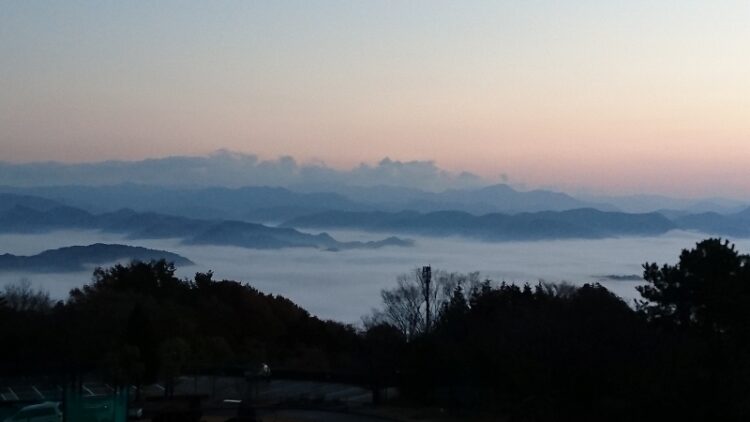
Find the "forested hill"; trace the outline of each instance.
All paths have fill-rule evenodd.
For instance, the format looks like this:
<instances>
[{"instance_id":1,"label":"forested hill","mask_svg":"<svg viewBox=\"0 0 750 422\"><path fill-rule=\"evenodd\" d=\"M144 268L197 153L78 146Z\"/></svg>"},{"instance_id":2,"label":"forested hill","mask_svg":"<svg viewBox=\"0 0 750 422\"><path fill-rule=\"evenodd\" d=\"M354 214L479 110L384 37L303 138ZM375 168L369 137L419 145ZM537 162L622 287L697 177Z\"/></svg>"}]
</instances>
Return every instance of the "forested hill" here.
<instances>
[{"instance_id":1,"label":"forested hill","mask_svg":"<svg viewBox=\"0 0 750 422\"><path fill-rule=\"evenodd\" d=\"M212 280L212 273L199 273L191 280L177 278L174 266L164 261L138 262L96 270L90 283L72 290L66 300L56 305L47 295L19 286L0 292L0 335L14 347L0 347L0 373L29 375L66 373L72 368L94 372L110 382L122 385L152 383L162 379L164 365L174 365L181 371L190 369L224 368L234 365L246 365L250 362L269 362L275 370L281 368L309 371L321 371L325 369L349 370L361 350L355 330L343 324L320 320L284 297L261 293L245 283L223 280ZM175 354L168 353L176 347L182 352Z\"/></svg>"},{"instance_id":2,"label":"forested hill","mask_svg":"<svg viewBox=\"0 0 750 422\"><path fill-rule=\"evenodd\" d=\"M166 251L116 244L106 244L99 243L86 246L73 246L47 250L36 255L24 256L5 254L0 255L0 271L49 272L73 272L85 270L90 267L126 260L127 261L136 260L145 262L163 260L179 265L193 265L190 260L180 255Z\"/></svg>"}]
</instances>

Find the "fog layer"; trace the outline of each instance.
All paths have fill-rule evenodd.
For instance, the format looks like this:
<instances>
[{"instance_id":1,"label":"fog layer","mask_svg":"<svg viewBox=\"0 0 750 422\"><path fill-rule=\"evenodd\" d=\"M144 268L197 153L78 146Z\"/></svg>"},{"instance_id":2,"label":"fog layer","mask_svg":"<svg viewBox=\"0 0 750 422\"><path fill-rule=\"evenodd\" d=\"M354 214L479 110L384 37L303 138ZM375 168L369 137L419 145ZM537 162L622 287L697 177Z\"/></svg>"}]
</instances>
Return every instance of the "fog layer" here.
<instances>
[{"instance_id":1,"label":"fog layer","mask_svg":"<svg viewBox=\"0 0 750 422\"><path fill-rule=\"evenodd\" d=\"M286 296L319 317L356 323L374 307L379 306L381 289L393 286L397 275L423 265L459 272L480 271L484 277L497 281L529 282L546 281L567 281L578 284L599 281L622 297L629 300L638 296L634 288L640 282L607 280L602 276L642 274L641 265L646 261L675 263L682 249L690 247L707 236L698 233L674 231L662 236L601 239L488 243L455 238L415 238L416 244L411 248L385 248L378 250L321 251L308 248L290 248L278 250L254 250L232 247L182 245L178 240L127 240L114 234L80 231L66 231L40 235L0 235L0 253L35 254L47 249L73 245L85 245L97 242L122 243L175 252L193 261L196 265L177 268L179 276L192 277L196 271L214 270L216 279L231 279L244 281L265 292ZM69 290L91 281L91 272L59 274L0 273L0 285L26 278L47 290L56 298L65 298ZM353 232L331 232L343 240L372 240L372 234ZM741 252L750 251L750 238L736 242Z\"/></svg>"}]
</instances>

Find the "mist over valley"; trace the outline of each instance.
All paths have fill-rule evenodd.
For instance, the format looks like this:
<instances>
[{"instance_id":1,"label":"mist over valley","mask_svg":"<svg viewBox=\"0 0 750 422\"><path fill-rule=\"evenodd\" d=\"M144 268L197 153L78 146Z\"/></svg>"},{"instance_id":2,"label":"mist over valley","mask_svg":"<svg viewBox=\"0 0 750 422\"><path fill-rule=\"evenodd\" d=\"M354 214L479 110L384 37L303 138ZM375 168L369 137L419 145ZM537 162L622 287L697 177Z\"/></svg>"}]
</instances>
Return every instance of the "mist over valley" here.
<instances>
[{"instance_id":1,"label":"mist over valley","mask_svg":"<svg viewBox=\"0 0 750 422\"><path fill-rule=\"evenodd\" d=\"M146 255L134 253L105 254L85 260L86 248L64 249L78 254L56 274L25 270L19 260L32 263L31 258L5 257L9 263L0 275L0 284L27 278L61 300L72 289L89 281L94 267L137 259L180 257L178 276L190 278L197 272L214 271L217 278L243 281L263 291L288 297L320 317L356 323L380 303L380 291L392 286L398 276L424 264L455 273L479 271L484 278L515 283L564 282L579 284L599 282L628 301L635 298L644 262L674 262L681 250L708 236L729 236L741 247L750 246L750 216L748 209L722 213L716 211L695 213L688 209L639 213L617 211L615 206L579 201L565 194L548 191L518 191L504 185L430 192L408 187L328 187L331 191L306 191L275 187L240 187L184 188L125 184L110 186L47 186L0 189L0 237L0 254L34 255L55 249L98 244L135 246L157 251Z\"/></svg>"},{"instance_id":2,"label":"mist over valley","mask_svg":"<svg viewBox=\"0 0 750 422\"><path fill-rule=\"evenodd\" d=\"M0 234L0 252L21 255L32 255L50 249L73 245L86 245L94 243L124 243L176 253L192 261L195 265L177 265L177 275L190 278L196 273L213 269L216 278L243 281L264 292L283 295L302 305L316 316L355 323L380 304L380 290L394 286L397 276L424 265L455 272L479 271L482 276L497 282L503 281L535 284L541 280L552 282L564 281L576 284L599 282L626 300L638 297L634 287L642 283L628 276L642 274L642 264L646 262L676 262L680 250L691 246L706 236L695 232L673 231L660 236L595 239L498 242L485 242L456 237L441 238L416 236L412 248L386 247L378 249L358 249L333 251L305 248L290 248L262 250L225 246L189 245L177 239L129 239L117 234L97 231L67 231L38 234ZM70 290L90 281L93 264L84 271L62 273L0 272L0 285L26 278L34 284L47 290L57 299L64 299ZM344 241L365 242L373 240L373 234L354 231L330 231L331 235ZM739 250L750 250L750 239L738 239L736 243Z\"/></svg>"}]
</instances>

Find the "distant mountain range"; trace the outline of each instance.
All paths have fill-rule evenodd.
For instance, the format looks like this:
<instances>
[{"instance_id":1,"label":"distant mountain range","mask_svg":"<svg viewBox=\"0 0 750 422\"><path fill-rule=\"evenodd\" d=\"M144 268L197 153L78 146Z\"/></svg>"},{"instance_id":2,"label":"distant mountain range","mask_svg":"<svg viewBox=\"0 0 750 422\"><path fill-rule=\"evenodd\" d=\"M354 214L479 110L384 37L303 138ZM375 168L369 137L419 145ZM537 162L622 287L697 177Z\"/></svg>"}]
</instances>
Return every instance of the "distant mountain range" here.
<instances>
[{"instance_id":1,"label":"distant mountain range","mask_svg":"<svg viewBox=\"0 0 750 422\"><path fill-rule=\"evenodd\" d=\"M106 213L128 208L140 212L152 212L192 218L218 220L236 220L258 222L276 222L302 215L329 210L364 211L374 209L367 205L357 203L341 195L334 193L301 193L275 187L213 188L192 189L188 188L171 188L143 185L124 184L111 186L64 186L21 188L0 187L1 192L37 197L55 201L60 205L78 208L94 213Z\"/></svg>"},{"instance_id":2,"label":"distant mountain range","mask_svg":"<svg viewBox=\"0 0 750 422\"><path fill-rule=\"evenodd\" d=\"M23 195L4 193L0 193L0 211L7 211L18 206L31 208L37 210L48 210L62 206L63 204L59 202L45 198L27 195Z\"/></svg>"},{"instance_id":3,"label":"distant mountain range","mask_svg":"<svg viewBox=\"0 0 750 422\"><path fill-rule=\"evenodd\" d=\"M106 244L99 243L86 246L73 246L56 249L48 250L32 256L21 256L9 254L0 254L0 271L45 272L74 272L86 270L93 266L103 265L125 260L129 261L134 260L147 261L163 259L176 265L193 265L190 260L177 254L165 251L117 244Z\"/></svg>"},{"instance_id":4,"label":"distant mountain range","mask_svg":"<svg viewBox=\"0 0 750 422\"><path fill-rule=\"evenodd\" d=\"M394 238L373 242L341 242L324 233L316 234L304 233L294 229L351 229L383 232L440 236L458 235L488 240L523 240L569 238L596 238L627 235L653 235L676 229L693 230L711 234L738 237L750 237L750 208L726 215L713 212L692 214L686 211L668 211L641 213L605 211L591 207L564 209L581 205L572 197L547 191L518 192L504 185L472 190L429 193L400 188L374 187L348 193L362 202L347 198L343 193L300 193L281 188L250 188L174 189L128 185L111 187L77 187L33 188L46 197L0 192L0 232L35 232L59 229L94 229L120 233L132 238L178 238L189 244L229 245L251 248L311 247L330 250L411 245L410 241ZM464 210L494 209L502 207L503 198L515 198L515 205L533 209L554 201L560 209L517 213L504 212L472 213ZM283 223L280 227L248 222L253 215ZM188 217L193 214L217 215L212 218ZM143 211L145 209L172 210L176 215L165 212ZM116 209L96 214L89 209ZM142 209L117 208L130 204ZM69 204L73 203L90 207L86 210ZM228 215L240 215L246 218L223 218ZM418 209L401 210L410 206Z\"/></svg>"},{"instance_id":5,"label":"distant mountain range","mask_svg":"<svg viewBox=\"0 0 750 422\"><path fill-rule=\"evenodd\" d=\"M497 184L477 189L452 189L439 192L431 192L415 189L386 186L363 187L331 186L330 190L358 203L367 205L371 210L388 211L409 211L427 212L451 210L466 212L477 215L500 212L508 214L543 211L559 211L590 207L609 211L615 209L611 205L580 200L564 193L544 190L519 191L505 184Z\"/></svg>"},{"instance_id":6,"label":"distant mountain range","mask_svg":"<svg viewBox=\"0 0 750 422\"><path fill-rule=\"evenodd\" d=\"M714 212L725 214L737 212L748 207L748 202L731 199L715 197L694 199L686 198L677 198L660 195L651 195L642 194L638 195L610 196L593 196L587 195L579 196L580 199L593 202L608 204L619 211L636 213L641 212L651 212L655 211L667 214L689 214L709 212Z\"/></svg>"},{"instance_id":7,"label":"distant mountain range","mask_svg":"<svg viewBox=\"0 0 750 422\"><path fill-rule=\"evenodd\" d=\"M740 237L750 237L750 207L739 212L728 214L721 214L714 212L708 212L696 214L690 214L679 216L674 218L675 223L680 227L696 230L707 233Z\"/></svg>"},{"instance_id":8,"label":"distant mountain range","mask_svg":"<svg viewBox=\"0 0 750 422\"><path fill-rule=\"evenodd\" d=\"M449 210L462 211L478 215L499 212L512 214L521 212L558 211L589 207L607 210L614 210L612 206L582 201L563 193L541 190L517 191L507 185L501 184L478 189L448 190L441 192L431 192L415 189L385 186L363 187L332 186L332 191L318 192L300 192L278 187L208 188L169 188L154 186L125 184L110 186L62 186L22 188L0 187L0 192L36 197L54 201L59 204L82 209L94 213L111 212L126 208L141 212L152 212L200 219L225 219L258 222L280 222L301 216L328 211L383 211L394 212L408 210L422 212Z\"/></svg>"},{"instance_id":9,"label":"distant mountain range","mask_svg":"<svg viewBox=\"0 0 750 422\"><path fill-rule=\"evenodd\" d=\"M17 198L15 207L0 212L0 232L13 233L36 233L68 229L89 229L122 234L132 239L177 238L188 244L197 244L235 246L257 249L275 249L289 247L310 247L329 250L376 248L387 246L410 246L413 242L393 237L377 241L363 242L341 242L324 233L315 235L301 232L290 228L271 227L259 224L238 221L193 219L156 213L139 213L133 210L125 209L109 213L95 214L73 207L63 206L43 210L35 209L21 199L29 198Z\"/></svg>"},{"instance_id":10,"label":"distant mountain range","mask_svg":"<svg viewBox=\"0 0 750 422\"><path fill-rule=\"evenodd\" d=\"M699 213L714 212L721 214L732 214L748 207L743 202L718 198L703 200L678 199L654 195L636 195L624 197L591 197L585 200L563 193L546 190L520 191L505 184L469 189L452 189L436 192L404 187L384 186L361 187L338 184L297 185L292 189L277 187L253 186L237 188L218 187L206 188L168 187L131 184L106 186L0 187L0 211L12 208L14 200L8 198L8 194L37 198L34 209L48 209L62 205L81 209L96 214L114 212L125 208L140 212L151 212L197 219L228 220L276 224L299 217L331 211L364 212L390 212L413 211L424 213L440 211L463 211L478 216L491 213L513 214L593 208L602 211L637 213L659 212L671 219Z\"/></svg>"},{"instance_id":11,"label":"distant mountain range","mask_svg":"<svg viewBox=\"0 0 750 422\"><path fill-rule=\"evenodd\" d=\"M359 213L347 212L327 212L296 218L284 223L284 227L343 229L356 229L370 231L404 233L434 236L461 236L490 241L561 239L578 238L600 238L627 235L658 235L677 228L675 224L659 213L631 214L615 212L606 212L588 208L565 211L547 211L532 213L523 213L511 215L496 213L479 216L457 211L442 211L429 213L407 212L392 213L380 212Z\"/></svg>"},{"instance_id":12,"label":"distant mountain range","mask_svg":"<svg viewBox=\"0 0 750 422\"><path fill-rule=\"evenodd\" d=\"M657 235L676 229L697 231L712 235L739 237L750 237L750 208L736 213L723 215L714 212L695 214L677 213L668 217L659 212L639 213L607 212L589 208L569 210L512 214L492 213L479 216L457 211L442 211L427 213L412 212L350 212L336 211L319 213L292 219L281 225L287 227L326 229L352 229L381 232L407 233L436 236L449 236L456 235L488 240L525 240L571 238L596 238L633 235Z\"/></svg>"}]
</instances>

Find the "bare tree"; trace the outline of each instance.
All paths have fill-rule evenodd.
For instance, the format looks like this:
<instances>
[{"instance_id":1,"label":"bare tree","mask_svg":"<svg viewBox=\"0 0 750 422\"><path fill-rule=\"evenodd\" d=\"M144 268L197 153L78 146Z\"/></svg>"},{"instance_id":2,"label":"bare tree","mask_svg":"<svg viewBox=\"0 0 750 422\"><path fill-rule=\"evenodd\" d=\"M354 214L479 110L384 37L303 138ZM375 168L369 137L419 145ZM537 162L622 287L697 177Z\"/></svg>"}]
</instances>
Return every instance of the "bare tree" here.
<instances>
[{"instance_id":1,"label":"bare tree","mask_svg":"<svg viewBox=\"0 0 750 422\"><path fill-rule=\"evenodd\" d=\"M565 298L569 298L576 294L579 288L574 285L564 281L557 283L552 283L544 281L540 281L536 288L538 292L544 293L548 296L552 297Z\"/></svg>"},{"instance_id":2,"label":"bare tree","mask_svg":"<svg viewBox=\"0 0 750 422\"><path fill-rule=\"evenodd\" d=\"M2 295L5 299L5 306L11 310L20 311L27 311L44 312L48 311L52 308L53 303L48 292L41 289L36 290L31 286L31 282L25 278L16 283L5 284Z\"/></svg>"},{"instance_id":3,"label":"bare tree","mask_svg":"<svg viewBox=\"0 0 750 422\"><path fill-rule=\"evenodd\" d=\"M366 327L384 323L394 326L409 340L432 329L434 321L438 319L442 310L457 286L468 284L472 286L479 283L479 273L474 272L469 274L451 273L440 270L425 272L423 268L416 268L412 271L398 276L396 288L382 290L381 295L383 302L383 308L375 311L372 316L364 321Z\"/></svg>"},{"instance_id":4,"label":"bare tree","mask_svg":"<svg viewBox=\"0 0 750 422\"><path fill-rule=\"evenodd\" d=\"M422 319L421 309L424 298L421 293L419 285L406 274L398 275L396 288L381 291L381 295L383 302L383 307L382 311L377 311L375 319L381 322L387 322L395 327L404 334L408 340L421 331Z\"/></svg>"}]
</instances>

